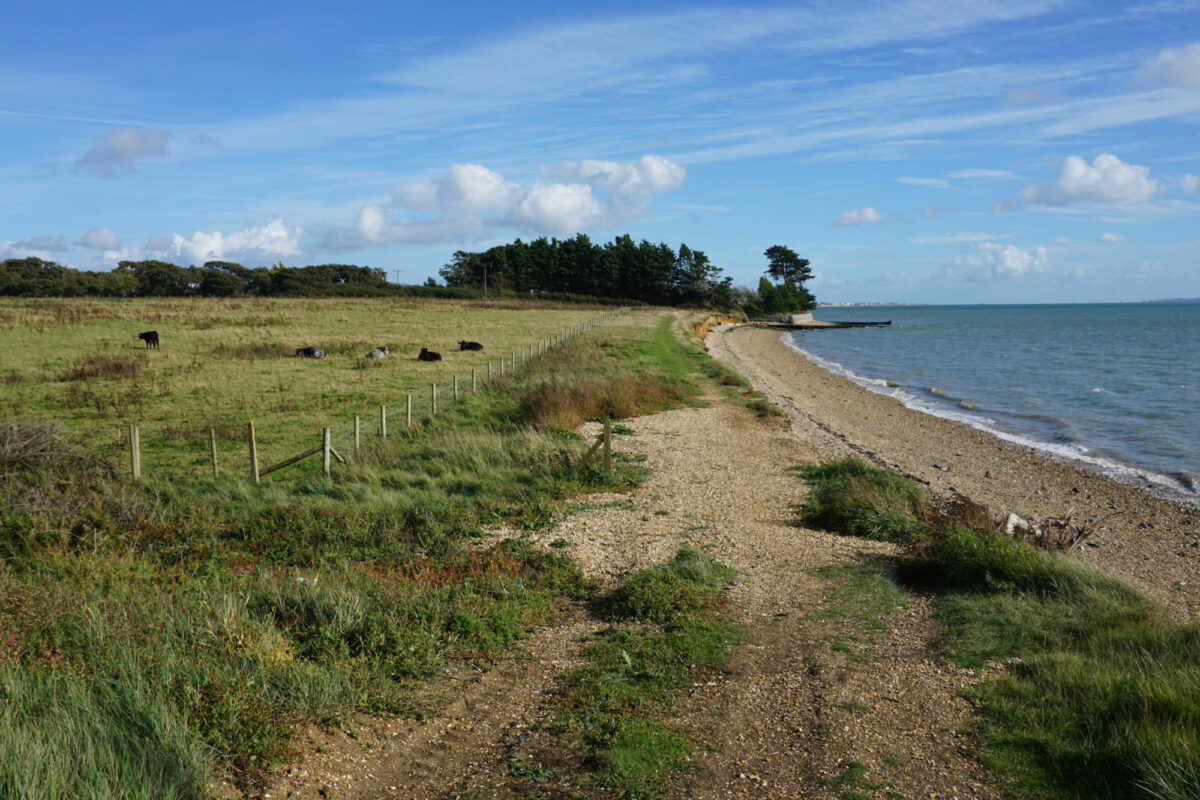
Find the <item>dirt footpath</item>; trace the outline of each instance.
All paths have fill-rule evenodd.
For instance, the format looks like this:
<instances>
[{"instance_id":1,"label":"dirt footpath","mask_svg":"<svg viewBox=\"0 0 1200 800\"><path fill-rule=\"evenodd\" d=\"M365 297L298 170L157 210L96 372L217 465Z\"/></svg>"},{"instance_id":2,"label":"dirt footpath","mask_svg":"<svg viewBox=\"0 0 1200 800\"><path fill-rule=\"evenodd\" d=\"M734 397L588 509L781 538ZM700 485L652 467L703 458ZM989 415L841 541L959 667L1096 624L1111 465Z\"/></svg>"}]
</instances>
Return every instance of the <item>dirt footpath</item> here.
<instances>
[{"instance_id":1,"label":"dirt footpath","mask_svg":"<svg viewBox=\"0 0 1200 800\"><path fill-rule=\"evenodd\" d=\"M889 555L888 547L798 527L793 504L802 499L803 485L788 467L818 458L818 451L777 422L763 422L739 404L722 399L705 408L686 408L624 422L635 433L616 438L616 449L645 460L649 479L630 493L589 496L583 508L535 537L544 545L560 538L584 570L612 585L628 572L670 559L682 543L701 548L740 571L730 593L739 621L752 633L726 672L696 686L680 705L677 721L691 729L698 746L692 770L678 774L672 793L681 798L836 798L851 790L871 797L984 798L1001 796L971 756L972 707L960 695L978 676L940 662L932 650L940 631L919 597L874 626L829 612L829 592L840 580L812 573L822 566L863 564ZM554 679L574 663L586 633L596 628L583 609L567 625L538 633L510 660L485 673L450 676L454 702L440 715L424 722L359 720L355 738L314 734L310 755L280 773L271 797L340 798L523 797L535 787L509 774L510 759L547 735L537 727L554 710ZM565 775L537 789L540 797L601 797L612 796Z\"/></svg>"}]
</instances>

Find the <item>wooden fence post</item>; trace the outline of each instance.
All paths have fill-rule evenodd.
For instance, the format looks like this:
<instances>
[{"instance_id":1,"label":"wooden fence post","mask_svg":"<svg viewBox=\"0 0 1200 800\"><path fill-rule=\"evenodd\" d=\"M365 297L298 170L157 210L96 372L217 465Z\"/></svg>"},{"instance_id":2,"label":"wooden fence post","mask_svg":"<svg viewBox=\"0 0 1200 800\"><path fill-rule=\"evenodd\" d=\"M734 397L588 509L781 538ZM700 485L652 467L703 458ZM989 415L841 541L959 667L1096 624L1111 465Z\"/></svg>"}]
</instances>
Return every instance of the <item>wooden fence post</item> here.
<instances>
[{"instance_id":1,"label":"wooden fence post","mask_svg":"<svg viewBox=\"0 0 1200 800\"><path fill-rule=\"evenodd\" d=\"M492 382L492 362L489 360L487 368L487 382L489 386Z\"/></svg>"},{"instance_id":2,"label":"wooden fence post","mask_svg":"<svg viewBox=\"0 0 1200 800\"><path fill-rule=\"evenodd\" d=\"M131 458L132 475L134 480L140 479L141 475L140 444L140 429L135 426L130 426L130 436Z\"/></svg>"},{"instance_id":3,"label":"wooden fence post","mask_svg":"<svg viewBox=\"0 0 1200 800\"><path fill-rule=\"evenodd\" d=\"M458 377L456 373L453 377L453 400L456 404L459 400L459 390Z\"/></svg>"},{"instance_id":4,"label":"wooden fence post","mask_svg":"<svg viewBox=\"0 0 1200 800\"><path fill-rule=\"evenodd\" d=\"M213 477L217 478L219 473L218 466L218 456L215 429L216 428L210 427L210 450L211 456Z\"/></svg>"},{"instance_id":5,"label":"wooden fence post","mask_svg":"<svg viewBox=\"0 0 1200 800\"><path fill-rule=\"evenodd\" d=\"M605 472L611 472L611 419L606 418L604 422L603 433L603 460Z\"/></svg>"},{"instance_id":6,"label":"wooden fence post","mask_svg":"<svg viewBox=\"0 0 1200 800\"><path fill-rule=\"evenodd\" d=\"M322 435L322 455L323 471L326 477L331 476L331 431L329 427L324 427Z\"/></svg>"},{"instance_id":7,"label":"wooden fence post","mask_svg":"<svg viewBox=\"0 0 1200 800\"><path fill-rule=\"evenodd\" d=\"M432 401L431 405L432 411L431 416L437 416L437 384L435 382L431 384L431 397Z\"/></svg>"},{"instance_id":8,"label":"wooden fence post","mask_svg":"<svg viewBox=\"0 0 1200 800\"><path fill-rule=\"evenodd\" d=\"M360 439L361 428L359 415L354 415L354 442L355 456L359 455L361 446Z\"/></svg>"},{"instance_id":9,"label":"wooden fence post","mask_svg":"<svg viewBox=\"0 0 1200 800\"><path fill-rule=\"evenodd\" d=\"M412 425L412 394L408 393L406 396L406 430L411 429Z\"/></svg>"},{"instance_id":10,"label":"wooden fence post","mask_svg":"<svg viewBox=\"0 0 1200 800\"><path fill-rule=\"evenodd\" d=\"M253 483L257 484L260 480L258 458L255 435L254 425L253 421L248 421L248 428L249 450L250 459L251 477Z\"/></svg>"},{"instance_id":11,"label":"wooden fence post","mask_svg":"<svg viewBox=\"0 0 1200 800\"><path fill-rule=\"evenodd\" d=\"M387 422L386 405L380 405L380 435L382 439L387 439Z\"/></svg>"},{"instance_id":12,"label":"wooden fence post","mask_svg":"<svg viewBox=\"0 0 1200 800\"><path fill-rule=\"evenodd\" d=\"M499 373L502 378L504 374L504 360L502 356L500 359L500 364Z\"/></svg>"},{"instance_id":13,"label":"wooden fence post","mask_svg":"<svg viewBox=\"0 0 1200 800\"><path fill-rule=\"evenodd\" d=\"M472 394L476 394L478 390L477 375L477 369L473 367L472 372Z\"/></svg>"}]
</instances>

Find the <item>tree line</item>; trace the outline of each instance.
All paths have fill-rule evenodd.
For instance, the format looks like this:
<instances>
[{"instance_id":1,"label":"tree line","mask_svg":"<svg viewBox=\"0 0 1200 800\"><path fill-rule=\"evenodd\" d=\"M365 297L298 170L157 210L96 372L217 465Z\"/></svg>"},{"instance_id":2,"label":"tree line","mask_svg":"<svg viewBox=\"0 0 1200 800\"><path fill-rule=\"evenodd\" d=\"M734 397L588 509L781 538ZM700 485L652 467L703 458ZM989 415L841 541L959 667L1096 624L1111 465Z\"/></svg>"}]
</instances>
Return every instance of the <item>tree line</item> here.
<instances>
[{"instance_id":1,"label":"tree line","mask_svg":"<svg viewBox=\"0 0 1200 800\"><path fill-rule=\"evenodd\" d=\"M444 286L431 279L422 286L400 286L388 283L383 269L337 264L291 267L279 263L271 267L249 268L233 262L211 261L201 266L183 267L159 260L123 261L108 272L82 271L33 257L0 261L0 296L34 297L221 297L386 296L405 295L459 297L534 295L551 298L593 299L662 305L741 309L753 315L806 310L816 303L803 284L812 276L807 261L780 244L767 249L768 269L756 290L735 286L703 252L681 244L677 251L665 243L635 242L626 234L602 245L593 243L585 234L566 239L518 240L480 252L457 251L440 271Z\"/></svg>"}]
</instances>

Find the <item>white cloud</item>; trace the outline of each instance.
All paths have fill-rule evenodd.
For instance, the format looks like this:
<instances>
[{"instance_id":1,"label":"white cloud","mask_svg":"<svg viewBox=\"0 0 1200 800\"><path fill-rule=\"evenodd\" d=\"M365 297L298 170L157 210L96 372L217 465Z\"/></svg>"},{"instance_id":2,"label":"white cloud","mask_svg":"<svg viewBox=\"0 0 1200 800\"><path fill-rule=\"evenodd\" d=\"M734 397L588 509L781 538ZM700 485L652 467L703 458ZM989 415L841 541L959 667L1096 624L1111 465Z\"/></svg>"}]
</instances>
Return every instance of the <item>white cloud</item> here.
<instances>
[{"instance_id":1,"label":"white cloud","mask_svg":"<svg viewBox=\"0 0 1200 800\"><path fill-rule=\"evenodd\" d=\"M517 206L510 210L506 220L512 224L532 230L564 235L584 230L605 220L605 206L593 196L590 185L556 183L552 184L537 184L530 188Z\"/></svg>"},{"instance_id":2,"label":"white cloud","mask_svg":"<svg viewBox=\"0 0 1200 800\"><path fill-rule=\"evenodd\" d=\"M298 227L289 227L279 218L268 218L266 225L253 227L226 235L219 231L207 232L198 231L187 237L177 234L167 237L151 237L145 249L155 258L178 258L186 263L199 264L211 260L245 261L252 263L263 263L299 255L301 251L299 240L303 230Z\"/></svg>"},{"instance_id":3,"label":"white cloud","mask_svg":"<svg viewBox=\"0 0 1200 800\"><path fill-rule=\"evenodd\" d=\"M1136 75L1141 80L1147 82L1192 89L1200 88L1200 42L1195 42L1183 48L1162 50L1156 57L1144 63Z\"/></svg>"},{"instance_id":4,"label":"white cloud","mask_svg":"<svg viewBox=\"0 0 1200 800\"><path fill-rule=\"evenodd\" d=\"M1200 186L1200 177L1190 173L1186 173L1179 181L1180 186L1187 194L1195 194Z\"/></svg>"},{"instance_id":5,"label":"white cloud","mask_svg":"<svg viewBox=\"0 0 1200 800\"><path fill-rule=\"evenodd\" d=\"M1119 234L1108 232L1103 232L1098 238L1099 241L1107 243L1117 243L1125 241L1125 236Z\"/></svg>"},{"instance_id":6,"label":"white cloud","mask_svg":"<svg viewBox=\"0 0 1200 800\"><path fill-rule=\"evenodd\" d=\"M1113 155L1104 153L1097 156L1090 165L1078 156L1067 157L1054 183L1047 186L1030 186L1021 191L1020 198L1028 203L1061 206L1077 201L1083 201L1107 204L1130 204L1148 201L1160 190L1158 179L1149 178L1149 168L1125 163Z\"/></svg>"},{"instance_id":7,"label":"white cloud","mask_svg":"<svg viewBox=\"0 0 1200 800\"><path fill-rule=\"evenodd\" d=\"M55 261L57 253L64 252L68 248L62 236L56 237L46 235L41 235L18 241L0 241L0 259L36 257L46 261Z\"/></svg>"},{"instance_id":8,"label":"white cloud","mask_svg":"<svg viewBox=\"0 0 1200 800\"><path fill-rule=\"evenodd\" d=\"M984 243L978 245L974 254L954 258L948 273L953 277L970 281L985 281L1009 278L1017 278L1044 271L1049 267L1050 262L1046 248L1040 245L1026 249L1019 248L1010 244Z\"/></svg>"},{"instance_id":9,"label":"white cloud","mask_svg":"<svg viewBox=\"0 0 1200 800\"><path fill-rule=\"evenodd\" d=\"M951 185L948 180L938 178L897 177L896 181L900 183L928 188L945 189L949 189Z\"/></svg>"},{"instance_id":10,"label":"white cloud","mask_svg":"<svg viewBox=\"0 0 1200 800\"><path fill-rule=\"evenodd\" d=\"M1071 245L1076 242L1071 238L1066 236L1061 236L1054 239L1053 243L1057 245L1064 246Z\"/></svg>"},{"instance_id":11,"label":"white cloud","mask_svg":"<svg viewBox=\"0 0 1200 800\"><path fill-rule=\"evenodd\" d=\"M865 207L861 209L853 209L844 212L835 219L833 223L836 226L846 226L862 224L882 224L888 222L874 207Z\"/></svg>"},{"instance_id":12,"label":"white cloud","mask_svg":"<svg viewBox=\"0 0 1200 800\"><path fill-rule=\"evenodd\" d=\"M136 171L135 158L160 157L166 155L166 143L171 137L170 132L163 130L114 127L101 137L97 137L90 149L75 161L75 171L92 173L101 177L116 178L120 173Z\"/></svg>"},{"instance_id":13,"label":"white cloud","mask_svg":"<svg viewBox=\"0 0 1200 800\"><path fill-rule=\"evenodd\" d=\"M918 244L957 244L974 243L1009 238L1012 234L997 234L962 232L937 235L910 237L908 241Z\"/></svg>"},{"instance_id":14,"label":"white cloud","mask_svg":"<svg viewBox=\"0 0 1200 800\"><path fill-rule=\"evenodd\" d=\"M479 164L453 164L444 174L430 181L409 183L402 186L396 191L396 199L398 203L407 207L425 211L439 211L451 213L503 213L519 200L521 192L519 185L505 180L500 174Z\"/></svg>"},{"instance_id":15,"label":"white cloud","mask_svg":"<svg viewBox=\"0 0 1200 800\"><path fill-rule=\"evenodd\" d=\"M435 178L401 184L395 191L392 206L435 214L423 219L394 218L387 206L365 205L354 224L322 232L319 246L331 249L352 249L370 244L423 243L480 238L497 229L510 228L542 235L569 235L600 227L614 227L641 215L656 196L680 188L686 176L685 168L659 155L648 154L630 163L590 160L540 166L540 176L549 180L514 181L481 164L456 164Z\"/></svg>"},{"instance_id":16,"label":"white cloud","mask_svg":"<svg viewBox=\"0 0 1200 800\"><path fill-rule=\"evenodd\" d=\"M107 251L116 251L121 249L121 242L119 236L111 229L107 227L94 228L85 233L78 242L79 245L92 249Z\"/></svg>"}]
</instances>

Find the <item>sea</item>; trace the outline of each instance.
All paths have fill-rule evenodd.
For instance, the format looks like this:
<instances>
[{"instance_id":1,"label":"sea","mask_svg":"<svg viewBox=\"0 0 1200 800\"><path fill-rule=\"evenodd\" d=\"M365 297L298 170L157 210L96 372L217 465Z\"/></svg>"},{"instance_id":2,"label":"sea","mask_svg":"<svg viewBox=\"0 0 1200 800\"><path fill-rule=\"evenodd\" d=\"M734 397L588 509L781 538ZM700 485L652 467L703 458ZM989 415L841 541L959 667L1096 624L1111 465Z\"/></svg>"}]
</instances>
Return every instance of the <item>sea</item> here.
<instances>
[{"instance_id":1,"label":"sea","mask_svg":"<svg viewBox=\"0 0 1200 800\"><path fill-rule=\"evenodd\" d=\"M830 321L891 321L891 326L793 331L783 336L783 342L818 364L875 392L893 397L913 409L965 423L993 435L1172 497L1200 499L1200 301L1124 304L818 307L813 318Z\"/></svg>"}]
</instances>

